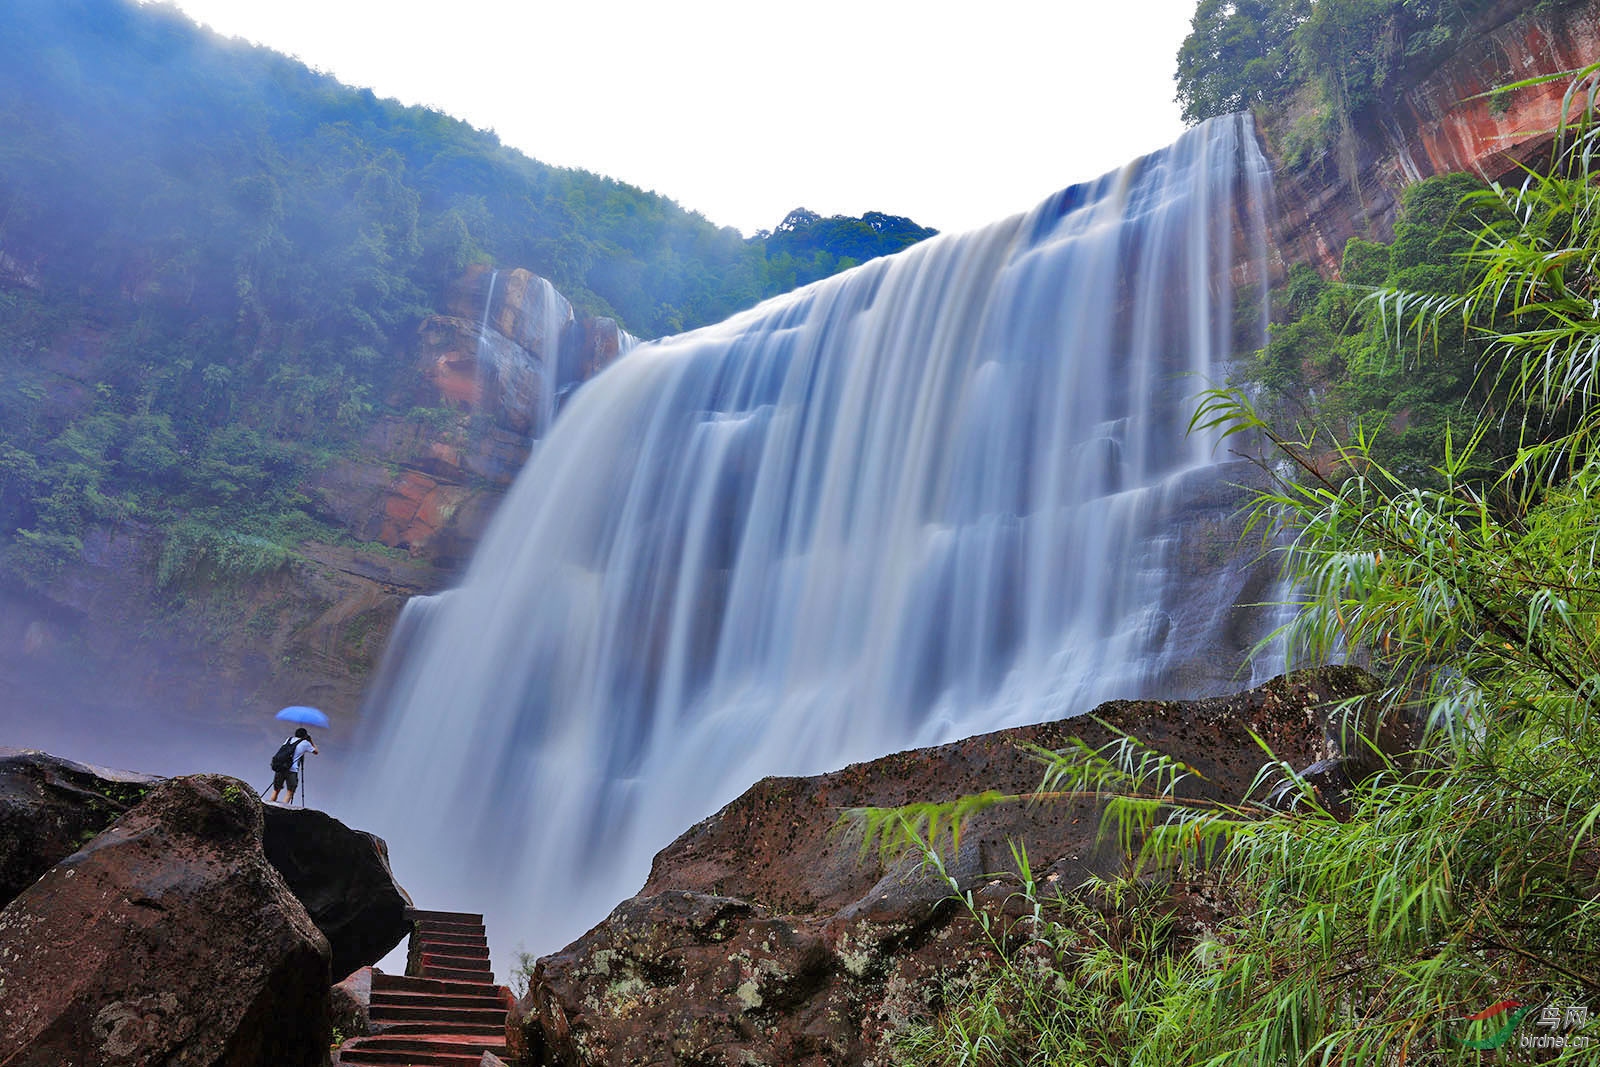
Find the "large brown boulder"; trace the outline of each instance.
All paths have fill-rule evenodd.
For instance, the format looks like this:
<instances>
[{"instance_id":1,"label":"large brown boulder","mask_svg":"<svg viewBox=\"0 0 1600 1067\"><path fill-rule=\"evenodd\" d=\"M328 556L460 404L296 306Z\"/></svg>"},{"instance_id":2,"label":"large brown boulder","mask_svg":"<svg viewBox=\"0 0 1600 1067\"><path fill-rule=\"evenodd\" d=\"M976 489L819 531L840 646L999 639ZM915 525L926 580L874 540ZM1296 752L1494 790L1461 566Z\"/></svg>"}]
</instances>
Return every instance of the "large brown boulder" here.
<instances>
[{"instance_id":1,"label":"large brown boulder","mask_svg":"<svg viewBox=\"0 0 1600 1067\"><path fill-rule=\"evenodd\" d=\"M159 778L88 766L33 750L0 749L0 908L15 898L61 859L75 851L144 796Z\"/></svg>"},{"instance_id":2,"label":"large brown boulder","mask_svg":"<svg viewBox=\"0 0 1600 1067\"><path fill-rule=\"evenodd\" d=\"M404 912L413 901L393 877L385 841L370 833L353 829L321 811L304 808L295 809L267 805L264 810L264 853L331 944L333 977L340 978L380 960L412 931Z\"/></svg>"},{"instance_id":3,"label":"large brown boulder","mask_svg":"<svg viewBox=\"0 0 1600 1067\"><path fill-rule=\"evenodd\" d=\"M523 1045L536 1062L565 1064L850 1064L872 1062L886 1034L933 1009L943 985L989 964L994 950L965 909L953 906L950 883L919 869L913 857L885 865L836 828L841 809L956 798L992 789L1015 794L1038 788L1042 766L1019 745L1065 748L1075 736L1096 747L1117 741L1121 730L1189 763L1198 773L1185 784L1188 794L1236 800L1246 795L1266 760L1253 734L1298 767L1332 755L1329 706L1372 689L1371 677L1353 668L1331 668L1280 678L1240 695L1185 702L1121 701L1102 705L1086 717L1003 731L943 746L907 752L811 778L767 778L660 852L645 887L578 942L539 961L528 994L519 1004ZM1109 872L1125 861L1114 847L1097 843L1100 804L1083 800L994 807L972 819L945 869L961 891L973 890L980 905L1003 908L1014 886L994 876L1016 868L1011 843L1025 844L1032 875L1044 886L1076 887L1090 872Z\"/></svg>"},{"instance_id":4,"label":"large brown boulder","mask_svg":"<svg viewBox=\"0 0 1600 1067\"><path fill-rule=\"evenodd\" d=\"M265 854L331 944L333 976L340 977L379 960L411 931L404 912L412 900L393 877L385 841L367 832L357 830L316 809L269 806L264 809L263 845ZM38 751L0 749L0 907L14 898L58 862L73 853L138 803L162 778L80 764Z\"/></svg>"},{"instance_id":5,"label":"large brown boulder","mask_svg":"<svg viewBox=\"0 0 1600 1067\"><path fill-rule=\"evenodd\" d=\"M331 1031L328 1014L329 944L262 852L262 806L249 785L223 776L196 776L161 782L136 808L60 863L0 912L0 1062L10 1067L127 1067L160 1064L172 1067L310 1067L326 1063Z\"/></svg>"}]
</instances>

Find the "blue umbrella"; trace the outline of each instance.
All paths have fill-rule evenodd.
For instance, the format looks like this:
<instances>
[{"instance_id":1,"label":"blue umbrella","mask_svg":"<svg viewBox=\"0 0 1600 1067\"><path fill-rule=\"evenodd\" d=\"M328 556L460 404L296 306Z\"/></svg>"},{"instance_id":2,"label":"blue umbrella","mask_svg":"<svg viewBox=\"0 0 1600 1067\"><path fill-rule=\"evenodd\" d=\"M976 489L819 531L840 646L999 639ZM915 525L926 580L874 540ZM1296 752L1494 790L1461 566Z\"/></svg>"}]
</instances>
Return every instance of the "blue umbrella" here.
<instances>
[{"instance_id":1,"label":"blue umbrella","mask_svg":"<svg viewBox=\"0 0 1600 1067\"><path fill-rule=\"evenodd\" d=\"M290 706L282 709L276 713L275 719L309 725L313 725L325 728L329 726L329 721L326 715L316 708L307 706Z\"/></svg>"}]
</instances>

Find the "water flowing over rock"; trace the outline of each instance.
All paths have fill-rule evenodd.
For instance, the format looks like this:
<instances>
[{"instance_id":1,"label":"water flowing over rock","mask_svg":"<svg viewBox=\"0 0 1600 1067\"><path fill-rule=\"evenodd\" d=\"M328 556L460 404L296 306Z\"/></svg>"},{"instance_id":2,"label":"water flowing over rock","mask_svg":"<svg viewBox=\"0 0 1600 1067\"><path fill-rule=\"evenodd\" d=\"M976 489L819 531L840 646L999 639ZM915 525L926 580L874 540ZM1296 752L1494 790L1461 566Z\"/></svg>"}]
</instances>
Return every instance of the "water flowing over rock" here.
<instances>
[{"instance_id":1,"label":"water flowing over rock","mask_svg":"<svg viewBox=\"0 0 1600 1067\"><path fill-rule=\"evenodd\" d=\"M1079 713L1110 696L1194 695L1233 688L1261 626L1239 605L1262 599L1261 577L1227 551L1237 468L1219 464L1211 437L1184 434L1197 392L1218 378L1230 353L1259 344L1269 174L1247 118L1233 117L1197 128L1168 149L975 233L942 237L767 303L717 326L641 347L576 395L508 496L460 587L430 602L375 686L381 731L353 804L406 854L428 856L415 887L430 901L483 908L533 948L561 944L638 885L655 849L765 773L811 773L895 749Z\"/></svg>"}]
</instances>

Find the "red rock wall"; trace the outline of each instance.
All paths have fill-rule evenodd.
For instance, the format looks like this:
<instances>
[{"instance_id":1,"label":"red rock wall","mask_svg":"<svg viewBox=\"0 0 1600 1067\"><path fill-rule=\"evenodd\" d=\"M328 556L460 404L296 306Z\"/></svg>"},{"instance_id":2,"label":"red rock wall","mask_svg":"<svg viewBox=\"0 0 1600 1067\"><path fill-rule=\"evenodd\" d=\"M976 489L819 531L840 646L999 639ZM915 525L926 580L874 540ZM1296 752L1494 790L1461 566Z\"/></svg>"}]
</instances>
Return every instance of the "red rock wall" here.
<instances>
[{"instance_id":1,"label":"red rock wall","mask_svg":"<svg viewBox=\"0 0 1600 1067\"><path fill-rule=\"evenodd\" d=\"M1492 181L1514 175L1520 163L1537 161L1548 149L1560 118L1566 79L1497 96L1484 96L1500 85L1572 69L1600 60L1600 0L1590 0L1561 12L1537 12L1531 3L1505 3L1490 12L1487 30L1432 69L1402 73L1409 81L1380 112L1357 117L1353 140L1295 170L1279 165L1277 246L1283 263L1307 262L1336 277L1348 238L1390 239L1400 192L1409 183L1439 174L1466 171ZM1270 120L1266 131L1269 144L1279 139Z\"/></svg>"}]
</instances>

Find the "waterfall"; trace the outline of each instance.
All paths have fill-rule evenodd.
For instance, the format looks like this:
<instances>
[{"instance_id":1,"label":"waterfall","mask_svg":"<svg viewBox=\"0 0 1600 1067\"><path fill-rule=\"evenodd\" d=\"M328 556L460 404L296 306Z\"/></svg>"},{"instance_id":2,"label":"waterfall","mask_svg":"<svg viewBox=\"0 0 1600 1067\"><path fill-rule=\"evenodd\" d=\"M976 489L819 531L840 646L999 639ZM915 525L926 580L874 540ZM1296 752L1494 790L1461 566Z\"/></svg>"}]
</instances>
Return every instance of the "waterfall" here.
<instances>
[{"instance_id":1,"label":"waterfall","mask_svg":"<svg viewBox=\"0 0 1600 1067\"><path fill-rule=\"evenodd\" d=\"M496 269L491 271L477 336L476 369L478 390L481 398L486 389L486 369L494 364L493 345L491 341L490 320L499 271Z\"/></svg>"},{"instance_id":2,"label":"waterfall","mask_svg":"<svg viewBox=\"0 0 1600 1067\"><path fill-rule=\"evenodd\" d=\"M490 273L476 345L478 409L493 416L508 428L525 433L530 438L543 438L555 417L560 387L562 355L573 319L572 307L548 280L523 270L511 271L502 287L499 269ZM618 331L619 349L627 337ZM581 385L581 374L568 388ZM498 292L501 306L495 306Z\"/></svg>"},{"instance_id":3,"label":"waterfall","mask_svg":"<svg viewBox=\"0 0 1600 1067\"><path fill-rule=\"evenodd\" d=\"M1172 147L977 232L943 236L758 306L719 325L638 347L575 395L509 494L463 580L387 657L371 714L379 725L352 804L392 845L400 875L424 907L486 909L497 934L544 952L572 938L641 885L654 851L763 775L813 773L902 748L1085 711L1103 699L1218 691L1234 684L1252 635L1240 635L1235 586L1196 571L1190 533L1237 506L1211 439L1184 434L1194 400L1234 350L1258 346L1269 172L1246 118L1234 116L1191 130Z\"/></svg>"},{"instance_id":4,"label":"waterfall","mask_svg":"<svg viewBox=\"0 0 1600 1067\"><path fill-rule=\"evenodd\" d=\"M560 340L571 314L571 307L550 282L542 277L537 279L539 288L538 304L539 356L537 400L533 431L534 437L543 437L548 431L555 416L557 397Z\"/></svg>"}]
</instances>

